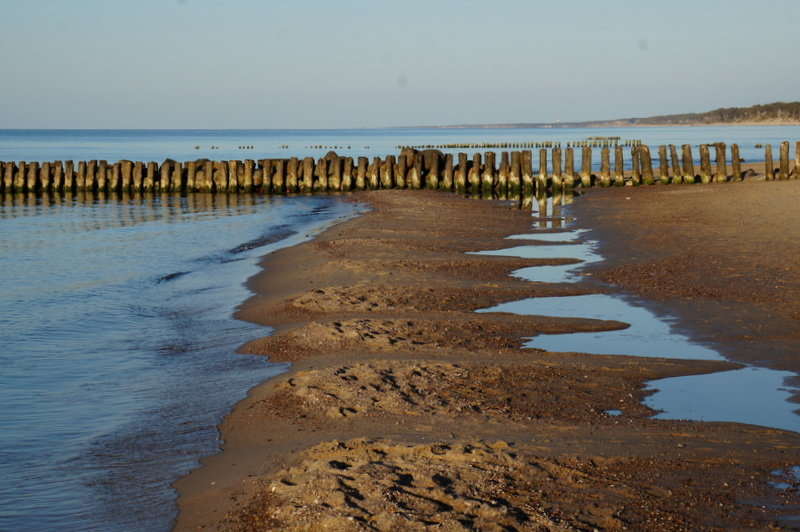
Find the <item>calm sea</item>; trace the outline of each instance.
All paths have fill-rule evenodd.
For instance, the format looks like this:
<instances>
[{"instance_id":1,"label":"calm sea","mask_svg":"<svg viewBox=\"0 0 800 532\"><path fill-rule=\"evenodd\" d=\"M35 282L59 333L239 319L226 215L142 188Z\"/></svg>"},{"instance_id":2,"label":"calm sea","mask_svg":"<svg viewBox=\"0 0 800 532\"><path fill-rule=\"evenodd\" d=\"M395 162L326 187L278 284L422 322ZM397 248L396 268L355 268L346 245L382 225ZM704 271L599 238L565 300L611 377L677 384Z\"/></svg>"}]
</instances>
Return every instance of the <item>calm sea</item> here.
<instances>
[{"instance_id":1,"label":"calm sea","mask_svg":"<svg viewBox=\"0 0 800 532\"><path fill-rule=\"evenodd\" d=\"M334 130L6 130L0 130L0 161L106 160L112 162L123 159L160 162L167 158L183 161L204 158L220 160L289 157L321 157L331 149L343 156L383 156L396 153L398 145L427 145L469 143L535 142L559 141L563 144L598 136L619 137L623 140L639 140L653 147L663 144L697 144L714 142L737 143L740 147L740 156L747 161L761 161L764 157L764 148L755 148L756 144L772 144L776 158L778 144L783 141L800 140L800 126L748 126L740 127L556 128L506 129L475 128L467 129L435 129L413 128ZM599 155L594 158L595 166L599 168ZM481 151L482 150L442 150L444 151ZM538 158L538 150L534 150L534 159ZM695 148L694 157L700 156Z\"/></svg>"},{"instance_id":2,"label":"calm sea","mask_svg":"<svg viewBox=\"0 0 800 532\"><path fill-rule=\"evenodd\" d=\"M219 447L216 425L250 387L283 370L282 365L268 363L263 357L236 355L236 348L248 339L269 334L269 329L232 319L233 309L249 296L242 283L257 271L257 258L269 251L304 240L335 220L353 215L355 206L327 197L274 198L194 195L189 197L158 197L114 199L13 197L0 203L0 448L0 530L169 530L176 513L171 483Z\"/></svg>"},{"instance_id":3,"label":"calm sea","mask_svg":"<svg viewBox=\"0 0 800 532\"><path fill-rule=\"evenodd\" d=\"M232 319L232 311L249 296L242 283L257 271L257 257L308 238L337 219L354 216L356 207L335 197L175 196L121 198L5 196L0 201L0 530L169 530L175 515L173 481L219 447L216 425L250 387L285 369L260 357L236 355L237 346L270 330ZM512 129L405 129L277 131L68 131L0 130L0 161L106 160L227 159L324 155L330 148L347 156L383 156L396 152L396 145L426 144L576 141L592 136L616 136L653 145L715 142L738 143L746 160L762 160L764 151L754 145L800 139L800 126L718 128Z\"/></svg>"}]
</instances>

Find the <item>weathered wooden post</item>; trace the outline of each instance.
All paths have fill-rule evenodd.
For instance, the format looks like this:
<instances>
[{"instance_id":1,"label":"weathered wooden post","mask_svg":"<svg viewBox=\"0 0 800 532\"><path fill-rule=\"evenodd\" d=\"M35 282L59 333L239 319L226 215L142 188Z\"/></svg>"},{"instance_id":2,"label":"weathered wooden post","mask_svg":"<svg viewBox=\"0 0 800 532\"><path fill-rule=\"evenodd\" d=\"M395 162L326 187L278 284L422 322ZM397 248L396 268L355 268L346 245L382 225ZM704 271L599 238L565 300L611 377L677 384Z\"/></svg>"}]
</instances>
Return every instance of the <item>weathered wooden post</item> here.
<instances>
[{"instance_id":1,"label":"weathered wooden post","mask_svg":"<svg viewBox=\"0 0 800 532\"><path fill-rule=\"evenodd\" d=\"M797 141L795 144L794 167L792 175L794 179L800 179L800 141Z\"/></svg>"},{"instance_id":2,"label":"weathered wooden post","mask_svg":"<svg viewBox=\"0 0 800 532\"><path fill-rule=\"evenodd\" d=\"M312 157L305 157L302 162L302 179L299 184L299 192L309 193L313 190L314 172L314 161ZM265 190L268 189L266 179L265 181Z\"/></svg>"},{"instance_id":3,"label":"weathered wooden post","mask_svg":"<svg viewBox=\"0 0 800 532\"><path fill-rule=\"evenodd\" d=\"M316 165L314 173L313 191L318 192L327 191L328 189L327 174L328 176L327 167L327 161L324 157L318 159Z\"/></svg>"},{"instance_id":4,"label":"weathered wooden post","mask_svg":"<svg viewBox=\"0 0 800 532\"><path fill-rule=\"evenodd\" d=\"M710 160L709 149L707 144L702 144L699 146L700 156L700 177L701 183L706 184L711 182L711 165Z\"/></svg>"},{"instance_id":5,"label":"weathered wooden post","mask_svg":"<svg viewBox=\"0 0 800 532\"><path fill-rule=\"evenodd\" d=\"M586 146L582 148L582 164L580 178L581 176L581 186L587 188L591 186L591 174L592 147Z\"/></svg>"},{"instance_id":6,"label":"weathered wooden post","mask_svg":"<svg viewBox=\"0 0 800 532\"><path fill-rule=\"evenodd\" d=\"M223 161L214 161L212 167L211 183L213 193L224 193L227 189L227 173L228 165ZM262 162L260 159L258 163L259 166L256 172L259 177L259 181L263 183L263 169ZM170 187L170 190L176 190L175 182L173 173L173 180Z\"/></svg>"},{"instance_id":7,"label":"weathered wooden post","mask_svg":"<svg viewBox=\"0 0 800 532\"><path fill-rule=\"evenodd\" d=\"M129 160L121 160L120 163L120 176L121 188L122 192L126 194L131 192L132 184L133 162Z\"/></svg>"},{"instance_id":8,"label":"weathered wooden post","mask_svg":"<svg viewBox=\"0 0 800 532\"><path fill-rule=\"evenodd\" d=\"M155 180L156 174L158 170L158 164L150 160L147 164L147 172L145 175L144 182L142 185L142 189L146 192L153 192L155 189Z\"/></svg>"},{"instance_id":9,"label":"weathered wooden post","mask_svg":"<svg viewBox=\"0 0 800 532\"><path fill-rule=\"evenodd\" d=\"M370 190L376 190L379 188L381 159L377 156L373 158L372 162L367 169L367 185ZM418 153L416 158L414 167L416 176L416 186L413 188L421 188L422 164L422 156Z\"/></svg>"},{"instance_id":10,"label":"weathered wooden post","mask_svg":"<svg viewBox=\"0 0 800 532\"><path fill-rule=\"evenodd\" d=\"M682 177L683 172L681 168L677 151L676 146L670 143L669 147L672 169L672 184L681 184L683 180Z\"/></svg>"},{"instance_id":11,"label":"weathered wooden post","mask_svg":"<svg viewBox=\"0 0 800 532\"><path fill-rule=\"evenodd\" d=\"M228 160L228 185L226 190L228 193L232 193L238 190L240 181L240 170L241 162L237 160ZM192 188L196 189L196 186Z\"/></svg>"},{"instance_id":12,"label":"weathered wooden post","mask_svg":"<svg viewBox=\"0 0 800 532\"><path fill-rule=\"evenodd\" d=\"M625 186L624 167L624 161L623 148L617 143L614 147L614 174L613 181L615 186Z\"/></svg>"},{"instance_id":13,"label":"weathered wooden post","mask_svg":"<svg viewBox=\"0 0 800 532\"><path fill-rule=\"evenodd\" d=\"M23 192L27 190L28 168L28 163L24 161L20 161L17 166L17 170L14 179L14 188L16 192Z\"/></svg>"},{"instance_id":14,"label":"weathered wooden post","mask_svg":"<svg viewBox=\"0 0 800 532\"><path fill-rule=\"evenodd\" d=\"M440 153L436 150L427 150L423 152L424 160L424 168L425 172L424 179L424 186L428 189L435 190L439 188L440 172Z\"/></svg>"},{"instance_id":15,"label":"weathered wooden post","mask_svg":"<svg viewBox=\"0 0 800 532\"><path fill-rule=\"evenodd\" d=\"M205 160L202 165L203 169L203 174L202 179L198 179L197 185L200 192L209 193L213 190L214 182L213 178L214 172L214 163L210 160ZM253 162L251 159L250 163L251 183L252 181L252 168Z\"/></svg>"},{"instance_id":16,"label":"weathered wooden post","mask_svg":"<svg viewBox=\"0 0 800 532\"><path fill-rule=\"evenodd\" d=\"M771 144L765 144L765 175L767 180L774 180L775 178L774 166L773 159L772 148Z\"/></svg>"},{"instance_id":17,"label":"weathered wooden post","mask_svg":"<svg viewBox=\"0 0 800 532\"><path fill-rule=\"evenodd\" d=\"M659 145L658 149L659 157L659 180L661 184L670 184L669 165L667 155L667 149L665 145Z\"/></svg>"},{"instance_id":18,"label":"weathered wooden post","mask_svg":"<svg viewBox=\"0 0 800 532\"><path fill-rule=\"evenodd\" d=\"M610 186L611 182L610 157L610 151L608 145L601 146L601 165L600 169L599 182L602 187L606 187Z\"/></svg>"},{"instance_id":19,"label":"weathered wooden post","mask_svg":"<svg viewBox=\"0 0 800 532\"><path fill-rule=\"evenodd\" d=\"M2 172L2 181L0 184L3 192L8 192L12 191L13 187L13 180L14 162L3 162L2 166L0 169Z\"/></svg>"},{"instance_id":20,"label":"weathered wooden post","mask_svg":"<svg viewBox=\"0 0 800 532\"><path fill-rule=\"evenodd\" d=\"M42 190L46 191L50 188L51 176L51 167L50 163L45 161L41 163L41 167L40 167L37 181L34 187L34 190Z\"/></svg>"},{"instance_id":21,"label":"weathered wooden post","mask_svg":"<svg viewBox=\"0 0 800 532\"><path fill-rule=\"evenodd\" d=\"M492 199L493 195L493 185L495 178L494 174L495 172L495 152L486 151L484 155L484 166L481 178L481 197L484 199Z\"/></svg>"},{"instance_id":22,"label":"weathered wooden post","mask_svg":"<svg viewBox=\"0 0 800 532\"><path fill-rule=\"evenodd\" d=\"M521 154L521 176L522 196L531 196L534 191L533 171L532 160L532 150L524 150Z\"/></svg>"},{"instance_id":23,"label":"weathered wooden post","mask_svg":"<svg viewBox=\"0 0 800 532\"><path fill-rule=\"evenodd\" d=\"M71 193L74 189L75 174L74 169L74 163L71 159L65 162L64 173L64 190Z\"/></svg>"},{"instance_id":24,"label":"weathered wooden post","mask_svg":"<svg viewBox=\"0 0 800 532\"><path fill-rule=\"evenodd\" d=\"M12 192L14 189L14 177L16 170L16 166L14 162L9 161L4 163L3 182L3 188L5 192Z\"/></svg>"},{"instance_id":25,"label":"weathered wooden post","mask_svg":"<svg viewBox=\"0 0 800 532\"><path fill-rule=\"evenodd\" d=\"M78 163L75 182L75 186L76 190L81 191L86 190L86 174L88 165L87 165L86 161L79 161ZM21 166L24 163L20 163Z\"/></svg>"},{"instance_id":26,"label":"weathered wooden post","mask_svg":"<svg viewBox=\"0 0 800 532\"><path fill-rule=\"evenodd\" d=\"M51 172L50 189L55 192L60 192L63 188L63 162L59 160L51 162ZM0 163L0 174L2 174L2 166ZM1 182L0 186L2 186Z\"/></svg>"},{"instance_id":27,"label":"weathered wooden post","mask_svg":"<svg viewBox=\"0 0 800 532\"><path fill-rule=\"evenodd\" d=\"M653 173L652 161L649 146L645 144L641 144L638 146L639 156L639 161L641 169L642 184L651 185L655 183L654 172Z\"/></svg>"},{"instance_id":28,"label":"weathered wooden post","mask_svg":"<svg viewBox=\"0 0 800 532\"><path fill-rule=\"evenodd\" d=\"M633 186L637 186L642 183L641 164L641 155L637 145L633 145L630 147L631 161L631 179L629 184Z\"/></svg>"},{"instance_id":29,"label":"weathered wooden post","mask_svg":"<svg viewBox=\"0 0 800 532\"><path fill-rule=\"evenodd\" d=\"M162 191L168 191L172 190L171 177L172 161L168 159L161 163L158 170L159 178L159 189Z\"/></svg>"},{"instance_id":30,"label":"weathered wooden post","mask_svg":"<svg viewBox=\"0 0 800 532\"><path fill-rule=\"evenodd\" d=\"M506 197L513 200L519 199L522 186L522 182L523 152L518 151L510 152L510 160L505 162L508 163L505 183ZM500 184L501 191L503 188L503 182L501 178L499 185Z\"/></svg>"},{"instance_id":31,"label":"weathered wooden post","mask_svg":"<svg viewBox=\"0 0 800 532\"><path fill-rule=\"evenodd\" d=\"M286 194L285 168L285 159L273 159L272 162L271 190L273 194Z\"/></svg>"},{"instance_id":32,"label":"weathered wooden post","mask_svg":"<svg viewBox=\"0 0 800 532\"><path fill-rule=\"evenodd\" d=\"M547 149L543 148L539 150L539 171L537 175L535 193L537 196L543 193L545 193L548 187L547 154Z\"/></svg>"},{"instance_id":33,"label":"weathered wooden post","mask_svg":"<svg viewBox=\"0 0 800 532\"><path fill-rule=\"evenodd\" d=\"M691 184L695 183L695 175L693 158L690 144L684 144L682 147L682 182Z\"/></svg>"},{"instance_id":34,"label":"weathered wooden post","mask_svg":"<svg viewBox=\"0 0 800 532\"><path fill-rule=\"evenodd\" d=\"M734 143L730 145L731 152L732 174L732 179L736 181L742 180L741 162L738 144Z\"/></svg>"},{"instance_id":35,"label":"weathered wooden post","mask_svg":"<svg viewBox=\"0 0 800 532\"><path fill-rule=\"evenodd\" d=\"M408 164L406 155L400 154L397 158L396 164L394 172L395 180L395 187L401 189L406 188L406 178L408 171Z\"/></svg>"},{"instance_id":36,"label":"weathered wooden post","mask_svg":"<svg viewBox=\"0 0 800 532\"><path fill-rule=\"evenodd\" d=\"M109 171L109 166L106 160L98 161L97 173L98 191L106 191L108 187Z\"/></svg>"},{"instance_id":37,"label":"weathered wooden post","mask_svg":"<svg viewBox=\"0 0 800 532\"><path fill-rule=\"evenodd\" d=\"M325 156L328 160L328 188L332 191L341 191L341 180L342 162L340 157L334 152L330 152Z\"/></svg>"},{"instance_id":38,"label":"weathered wooden post","mask_svg":"<svg viewBox=\"0 0 800 532\"><path fill-rule=\"evenodd\" d=\"M782 180L789 179L789 142L785 141L781 143L779 149L779 171L778 178Z\"/></svg>"},{"instance_id":39,"label":"weathered wooden post","mask_svg":"<svg viewBox=\"0 0 800 532\"><path fill-rule=\"evenodd\" d=\"M86 189L94 191L97 190L97 160L91 160L87 162L86 175ZM31 186L30 182L28 186Z\"/></svg>"},{"instance_id":40,"label":"weathered wooden post","mask_svg":"<svg viewBox=\"0 0 800 532\"><path fill-rule=\"evenodd\" d=\"M454 174L454 185L456 193L462 195L466 195L467 183L468 159L467 153L459 152L458 155L458 164Z\"/></svg>"},{"instance_id":41,"label":"weathered wooden post","mask_svg":"<svg viewBox=\"0 0 800 532\"><path fill-rule=\"evenodd\" d=\"M258 159L258 166L261 170L261 194L272 194L272 159ZM314 159L307 157L303 161L303 179L300 184L300 192L311 192L311 184L314 180Z\"/></svg>"},{"instance_id":42,"label":"weathered wooden post","mask_svg":"<svg viewBox=\"0 0 800 532\"><path fill-rule=\"evenodd\" d=\"M472 165L469 170L468 174L469 186L469 194L473 197L480 197L481 189L481 155L478 153L474 153L473 158Z\"/></svg>"},{"instance_id":43,"label":"weathered wooden post","mask_svg":"<svg viewBox=\"0 0 800 532\"><path fill-rule=\"evenodd\" d=\"M328 151L325 156L327 163L327 175L328 191L339 191L341 187L341 165L339 156L333 151Z\"/></svg>"},{"instance_id":44,"label":"weathered wooden post","mask_svg":"<svg viewBox=\"0 0 800 532\"><path fill-rule=\"evenodd\" d=\"M566 147L564 153L564 168L563 181L562 183L565 191L567 191L564 196L571 196L571 192L569 192L573 187L575 182L574 159L574 148L570 147Z\"/></svg>"},{"instance_id":45,"label":"weathered wooden post","mask_svg":"<svg viewBox=\"0 0 800 532\"><path fill-rule=\"evenodd\" d=\"M296 193L298 190L298 170L300 162L297 157L292 157L287 161L285 181L287 193Z\"/></svg>"},{"instance_id":46,"label":"weathered wooden post","mask_svg":"<svg viewBox=\"0 0 800 532\"><path fill-rule=\"evenodd\" d=\"M253 192L254 180L255 161L251 159L245 159L243 162L243 167L237 166L241 170L241 178L239 181L237 189L249 193ZM210 170L210 165L206 162L206 167ZM208 184L209 190L211 183L209 179ZM209 176L210 178L210 171Z\"/></svg>"},{"instance_id":47,"label":"weathered wooden post","mask_svg":"<svg viewBox=\"0 0 800 532\"><path fill-rule=\"evenodd\" d=\"M132 188L134 192L141 192L144 184L144 164L140 161L135 161L133 165L132 184ZM195 177L196 163L192 162L192 164L187 163L187 174L190 173L190 179L186 186L191 188L189 189L193 191ZM189 172L189 168L191 165L191 171ZM88 172L88 164L87 166L87 174ZM87 180L88 182L88 175Z\"/></svg>"},{"instance_id":48,"label":"weathered wooden post","mask_svg":"<svg viewBox=\"0 0 800 532\"><path fill-rule=\"evenodd\" d=\"M184 190L185 186L185 178L183 170L183 163L175 161L173 165L173 171L171 181L171 191L180 191ZM123 171L124 173L124 166Z\"/></svg>"},{"instance_id":49,"label":"weathered wooden post","mask_svg":"<svg viewBox=\"0 0 800 532\"><path fill-rule=\"evenodd\" d=\"M551 151L551 158L553 171L552 172L552 187L554 193L562 191L563 181L561 151L561 147L554 147Z\"/></svg>"},{"instance_id":50,"label":"weathered wooden post","mask_svg":"<svg viewBox=\"0 0 800 532\"><path fill-rule=\"evenodd\" d=\"M358 160L355 184L355 190L364 190L366 187L366 178L368 163L368 159L365 157L359 157Z\"/></svg>"},{"instance_id":51,"label":"weathered wooden post","mask_svg":"<svg viewBox=\"0 0 800 532\"><path fill-rule=\"evenodd\" d=\"M725 143L718 142L714 144L715 152L715 161L716 165L715 167L714 182L727 182L726 146Z\"/></svg>"},{"instance_id":52,"label":"weathered wooden post","mask_svg":"<svg viewBox=\"0 0 800 532\"><path fill-rule=\"evenodd\" d=\"M393 156L387 156L380 166L380 184L382 189L389 189L393 188L395 183L394 174L394 166L395 164Z\"/></svg>"},{"instance_id":53,"label":"weathered wooden post","mask_svg":"<svg viewBox=\"0 0 800 532\"><path fill-rule=\"evenodd\" d=\"M511 160L507 151L505 151L500 153L500 164L497 168L497 183L502 190L504 182L505 186L507 197L519 197L519 188L520 186L519 177L511 178L509 174L511 170ZM511 181L516 179L516 185Z\"/></svg>"},{"instance_id":54,"label":"weathered wooden post","mask_svg":"<svg viewBox=\"0 0 800 532\"><path fill-rule=\"evenodd\" d=\"M121 165L119 160L109 167L109 192L120 193L122 188L121 177Z\"/></svg>"},{"instance_id":55,"label":"weathered wooden post","mask_svg":"<svg viewBox=\"0 0 800 532\"><path fill-rule=\"evenodd\" d=\"M352 157L344 157L343 160L343 164L341 184L341 191L351 191L353 187L353 170L354 162Z\"/></svg>"},{"instance_id":56,"label":"weathered wooden post","mask_svg":"<svg viewBox=\"0 0 800 532\"><path fill-rule=\"evenodd\" d=\"M444 167L440 184L440 188L443 190L452 191L454 183L454 164L453 157L452 153L446 153L444 161Z\"/></svg>"}]
</instances>

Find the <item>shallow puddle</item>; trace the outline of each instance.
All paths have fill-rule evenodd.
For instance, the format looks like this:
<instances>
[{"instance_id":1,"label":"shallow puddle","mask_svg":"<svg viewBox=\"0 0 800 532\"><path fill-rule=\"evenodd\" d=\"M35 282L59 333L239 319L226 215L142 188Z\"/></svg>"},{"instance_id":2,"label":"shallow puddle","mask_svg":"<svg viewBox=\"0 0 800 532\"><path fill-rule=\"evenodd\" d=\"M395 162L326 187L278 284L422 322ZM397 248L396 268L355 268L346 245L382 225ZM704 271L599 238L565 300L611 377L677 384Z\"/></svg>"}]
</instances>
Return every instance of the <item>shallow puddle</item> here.
<instances>
[{"instance_id":1,"label":"shallow puddle","mask_svg":"<svg viewBox=\"0 0 800 532\"><path fill-rule=\"evenodd\" d=\"M560 352L578 352L594 354L619 354L650 357L662 357L688 359L721 360L721 356L716 351L692 342L688 337L671 331L669 323L660 319L647 309L635 306L620 297L604 294L591 294L578 296L531 298L501 304L491 308L482 310L482 312L507 312L522 315L532 315L586 318L621 321L631 325L627 329L594 333L580 333L541 335L531 339L525 346Z\"/></svg>"},{"instance_id":2,"label":"shallow puddle","mask_svg":"<svg viewBox=\"0 0 800 532\"><path fill-rule=\"evenodd\" d=\"M694 342L688 337L673 330L669 318L660 317L642 306L636 306L633 299L603 293L577 296L531 298L501 304L477 312L507 312L516 314L615 320L627 323L631 326L624 330L587 333L540 335L529 340L525 345L554 352L579 352L593 354L609 354L703 360L726 360L717 351ZM766 426L800 432L800 416L796 411L799 406L787 400L800 391L784 384L794 373L765 368L747 367L742 369L717 373L664 379L646 383L655 392L644 401L650 407L660 412L655 418L738 422ZM596 242L581 240L584 230L548 231L568 223L565 217L555 220L535 221L531 233L510 236L509 240L539 240L547 244L516 246L500 250L479 251L474 254L531 258L572 258L582 262L568 265L527 267L513 272L513 276L535 282L562 283L576 281L580 276L580 270L589 263L602 261L602 257L596 253ZM561 207L550 200L537 204L542 215L559 216Z\"/></svg>"},{"instance_id":3,"label":"shallow puddle","mask_svg":"<svg viewBox=\"0 0 800 532\"><path fill-rule=\"evenodd\" d=\"M702 375L685 376L651 381L647 389L658 389L657 393L645 399L645 404L656 410L668 410L653 417L661 419L679 419L741 422L790 430L800 433L800 415L794 412L800 405L788 402L793 392L783 384L787 379L795 375L791 372L754 367L746 367L741 369Z\"/></svg>"}]
</instances>

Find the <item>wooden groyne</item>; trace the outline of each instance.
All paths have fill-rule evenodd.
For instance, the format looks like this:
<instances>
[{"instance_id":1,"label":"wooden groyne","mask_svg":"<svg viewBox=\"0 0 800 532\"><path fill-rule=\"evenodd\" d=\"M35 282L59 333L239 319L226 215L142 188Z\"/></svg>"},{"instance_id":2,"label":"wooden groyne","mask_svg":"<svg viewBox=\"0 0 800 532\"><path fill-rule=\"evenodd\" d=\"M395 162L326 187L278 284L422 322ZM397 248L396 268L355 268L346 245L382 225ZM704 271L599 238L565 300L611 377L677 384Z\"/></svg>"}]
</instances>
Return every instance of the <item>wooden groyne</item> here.
<instances>
[{"instance_id":1,"label":"wooden groyne","mask_svg":"<svg viewBox=\"0 0 800 532\"><path fill-rule=\"evenodd\" d=\"M84 191L111 193L157 192L162 193L237 193L282 194L343 192L369 189L420 188L445 190L478 198L515 199L572 188L718 182L743 179L738 146L720 143L699 145L699 165L695 166L693 146L659 146L656 153L651 154L649 146L639 143L628 146L605 144L599 150L599 170L594 171L592 160L598 160L591 145L539 148L538 169L534 172L532 150L522 150L497 152L447 154L435 149L418 150L405 147L397 156L375 157L341 157L332 151L320 158L287 158L216 161L205 159L183 162L168 160L161 163L123 160L112 163L106 161L0 162L0 193L26 192L69 193ZM800 175L800 141L794 143L794 162L790 160L790 142L780 143L776 168L771 145L765 145L764 172L766 179L797 179Z\"/></svg>"}]
</instances>

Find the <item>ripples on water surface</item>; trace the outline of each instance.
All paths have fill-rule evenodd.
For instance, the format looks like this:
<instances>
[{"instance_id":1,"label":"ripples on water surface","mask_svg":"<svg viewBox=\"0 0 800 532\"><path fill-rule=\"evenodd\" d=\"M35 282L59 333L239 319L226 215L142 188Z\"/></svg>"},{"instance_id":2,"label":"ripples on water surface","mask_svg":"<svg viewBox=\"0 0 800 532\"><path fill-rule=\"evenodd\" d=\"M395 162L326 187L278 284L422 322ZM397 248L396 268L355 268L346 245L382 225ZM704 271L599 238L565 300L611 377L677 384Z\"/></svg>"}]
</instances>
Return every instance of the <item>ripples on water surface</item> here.
<instances>
[{"instance_id":1,"label":"ripples on water surface","mask_svg":"<svg viewBox=\"0 0 800 532\"><path fill-rule=\"evenodd\" d=\"M268 329L232 319L232 311L249 296L242 283L257 271L257 258L271 250L299 242L337 218L353 215L354 206L325 197L277 198L196 195L188 197L155 197L119 200L7 198L0 205L0 366L0 530L169 530L175 513L170 483L219 446L216 424L247 389L284 369L282 365L267 363L264 358L234 354L238 346L252 338L268 334Z\"/></svg>"}]
</instances>

